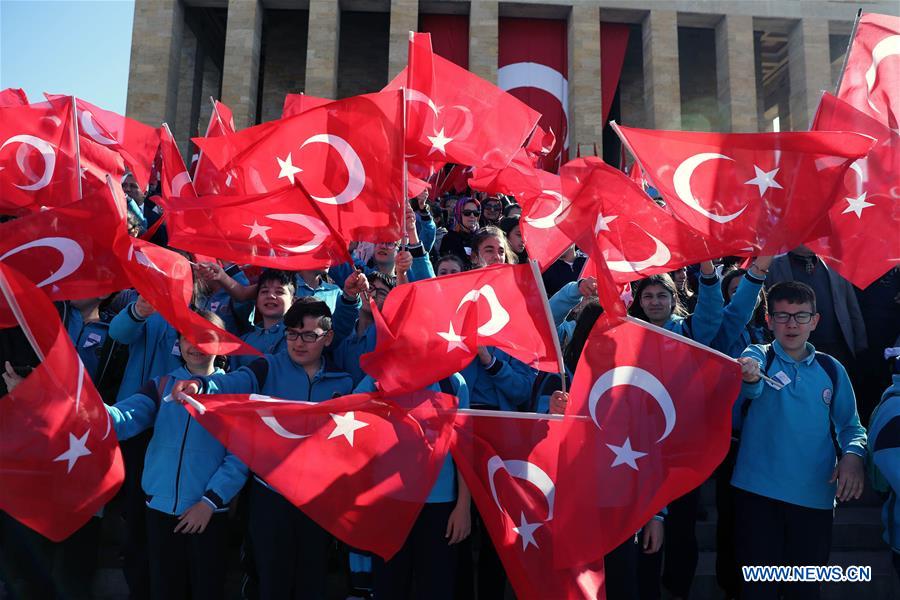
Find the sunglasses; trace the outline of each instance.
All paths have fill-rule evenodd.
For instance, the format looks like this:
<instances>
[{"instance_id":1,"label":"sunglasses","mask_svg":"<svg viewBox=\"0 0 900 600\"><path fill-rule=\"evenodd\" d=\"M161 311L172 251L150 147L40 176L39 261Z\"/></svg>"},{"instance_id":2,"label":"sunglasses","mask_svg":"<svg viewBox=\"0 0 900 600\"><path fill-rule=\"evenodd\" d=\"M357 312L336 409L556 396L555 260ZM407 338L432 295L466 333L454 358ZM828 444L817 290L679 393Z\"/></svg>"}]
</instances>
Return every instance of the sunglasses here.
<instances>
[{"instance_id":1,"label":"sunglasses","mask_svg":"<svg viewBox=\"0 0 900 600\"><path fill-rule=\"evenodd\" d=\"M292 342L297 340L298 338L307 343L314 343L329 333L324 331L321 335L314 332L300 332L289 330L285 334L286 339Z\"/></svg>"},{"instance_id":2,"label":"sunglasses","mask_svg":"<svg viewBox=\"0 0 900 600\"><path fill-rule=\"evenodd\" d=\"M477 217L481 215L481 211L477 210L464 210L462 211L461 211L463 216L470 217L474 216Z\"/></svg>"}]
</instances>

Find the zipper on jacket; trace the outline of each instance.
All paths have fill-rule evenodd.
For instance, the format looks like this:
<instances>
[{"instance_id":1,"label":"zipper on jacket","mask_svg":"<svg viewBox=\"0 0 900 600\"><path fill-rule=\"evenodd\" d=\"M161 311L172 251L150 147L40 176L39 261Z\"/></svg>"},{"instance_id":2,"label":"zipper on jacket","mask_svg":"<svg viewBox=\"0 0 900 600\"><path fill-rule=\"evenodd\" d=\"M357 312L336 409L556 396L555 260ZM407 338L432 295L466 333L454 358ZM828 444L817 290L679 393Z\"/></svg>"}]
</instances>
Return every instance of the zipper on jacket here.
<instances>
[{"instance_id":1,"label":"zipper on jacket","mask_svg":"<svg viewBox=\"0 0 900 600\"><path fill-rule=\"evenodd\" d=\"M180 483L180 476L183 460L183 455L187 436L191 421L190 415L188 415L181 446L178 465L176 473L175 488L175 498L172 511L174 515L176 512L178 502Z\"/></svg>"}]
</instances>

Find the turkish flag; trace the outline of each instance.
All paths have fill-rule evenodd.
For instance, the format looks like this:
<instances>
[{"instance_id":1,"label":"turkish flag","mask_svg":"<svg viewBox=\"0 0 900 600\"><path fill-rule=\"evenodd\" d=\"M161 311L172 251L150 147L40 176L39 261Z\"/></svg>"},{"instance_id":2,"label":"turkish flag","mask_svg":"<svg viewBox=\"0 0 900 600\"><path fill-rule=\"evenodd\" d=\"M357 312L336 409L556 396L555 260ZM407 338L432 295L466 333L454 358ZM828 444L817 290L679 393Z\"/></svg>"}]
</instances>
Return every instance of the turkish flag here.
<instances>
[{"instance_id":1,"label":"turkish flag","mask_svg":"<svg viewBox=\"0 0 900 600\"><path fill-rule=\"evenodd\" d=\"M557 483L562 474L557 465L566 426L561 419L545 416L499 413L492 415L458 414L451 453L460 472L464 478L517 597L521 599L605 599L602 554L581 555L580 567L556 568L556 557L569 543L571 532L562 525L576 519L582 534L602 535L601 524L583 515L573 514L560 518L577 503L557 492ZM595 472L583 472L579 475L596 484Z\"/></svg>"},{"instance_id":2,"label":"turkish flag","mask_svg":"<svg viewBox=\"0 0 900 600\"><path fill-rule=\"evenodd\" d=\"M560 228L579 242L587 235L595 236L597 245L616 283L623 284L655 274L666 273L686 265L741 252L742 240L725 240L706 238L675 218L672 214L660 207L624 173L595 157L572 160L561 169L564 196L571 199L571 208L560 216ZM593 227L592 231L579 234L579 230ZM586 243L582 248L590 252Z\"/></svg>"},{"instance_id":3,"label":"turkish flag","mask_svg":"<svg viewBox=\"0 0 900 600\"><path fill-rule=\"evenodd\" d=\"M562 565L580 564L584 556L604 555L640 530L661 508L704 482L725 457L730 443L732 404L739 394L741 383L740 365L734 360L680 336L633 319L615 322L603 315L595 325L583 349L570 390L566 416L586 417L591 427L584 429L576 418L564 433L559 469L558 497L575 503L578 508L559 513L558 526L566 532L566 543L557 555ZM596 528L584 527L584 523L597 523Z\"/></svg>"},{"instance_id":4,"label":"turkish flag","mask_svg":"<svg viewBox=\"0 0 900 600\"><path fill-rule=\"evenodd\" d=\"M394 288L386 299L381 312L373 308L376 319L377 342L375 350L361 356L361 367L388 393L419 389L463 369L476 356L479 345L496 347L533 368L550 372L559 372L555 335L541 289L529 264L499 265L415 282ZM398 356L407 357L399 362Z\"/></svg>"},{"instance_id":5,"label":"turkish flag","mask_svg":"<svg viewBox=\"0 0 900 600\"><path fill-rule=\"evenodd\" d=\"M900 52L900 17L866 12L858 21L843 73L837 97L898 133L900 133Z\"/></svg>"},{"instance_id":6,"label":"turkish flag","mask_svg":"<svg viewBox=\"0 0 900 600\"><path fill-rule=\"evenodd\" d=\"M193 169L192 177L195 191L200 195L239 194L243 189L236 177L230 172L220 170L207 158L201 148L197 155L196 163L192 165ZM226 136L235 133L235 128L232 111L224 104L211 98L212 109L205 137L209 138Z\"/></svg>"},{"instance_id":7,"label":"turkish flag","mask_svg":"<svg viewBox=\"0 0 900 600\"><path fill-rule=\"evenodd\" d=\"M666 200L668 209L680 220L712 240L742 243L742 253L770 255L792 249L811 237L832 205L834 192L852 162L866 155L874 141L860 134L847 132L795 132L743 134L644 130L613 125L616 131L643 168L646 177Z\"/></svg>"},{"instance_id":8,"label":"turkish flag","mask_svg":"<svg viewBox=\"0 0 900 600\"><path fill-rule=\"evenodd\" d=\"M469 187L474 190L481 191L491 194L504 194L514 196L518 202L525 195L538 195L543 187L539 178L539 173L551 174L540 171L535 165L535 158L524 148L520 148L513 157L509 164L501 167L491 166L477 167L473 168L471 177L468 182Z\"/></svg>"},{"instance_id":9,"label":"turkish flag","mask_svg":"<svg viewBox=\"0 0 900 600\"><path fill-rule=\"evenodd\" d=\"M499 87L519 99L541 114L540 125L544 131L551 131L557 134L555 142L544 162L546 168L555 171L565 158L568 142L568 75L567 24L565 19L543 19L500 17L498 27L499 46L497 79Z\"/></svg>"},{"instance_id":10,"label":"turkish flag","mask_svg":"<svg viewBox=\"0 0 900 600\"><path fill-rule=\"evenodd\" d=\"M877 139L876 143L866 156L855 161L838 187L835 205L829 213L830 235L807 243L826 263L859 288L864 289L886 272L900 263L900 168L900 135L846 103L826 92L821 100L813 125L813 130L841 130L862 133Z\"/></svg>"},{"instance_id":11,"label":"turkish flag","mask_svg":"<svg viewBox=\"0 0 900 600\"><path fill-rule=\"evenodd\" d=\"M214 355L239 354L262 355L258 351L228 332L217 327L189 308L193 291L193 277L189 261L179 254L143 240L120 236L116 241L116 253L133 286L160 314L167 322L194 345L205 353Z\"/></svg>"},{"instance_id":12,"label":"turkish flag","mask_svg":"<svg viewBox=\"0 0 900 600\"><path fill-rule=\"evenodd\" d=\"M255 196L231 196L207 197L191 200L181 198L176 204L165 203L168 225L169 245L192 252L214 256L241 264L250 264L288 270L323 269L330 265L351 261L346 242L333 231L316 204L296 188L289 188L276 192Z\"/></svg>"},{"instance_id":13,"label":"turkish flag","mask_svg":"<svg viewBox=\"0 0 900 600\"><path fill-rule=\"evenodd\" d=\"M134 175L140 187L146 189L149 179L150 168L156 154L159 143L159 135L158 130L135 120L98 107L81 99L76 99L76 105L80 136L91 140L119 153ZM70 97L56 94L44 94L51 101Z\"/></svg>"},{"instance_id":14,"label":"turkish flag","mask_svg":"<svg viewBox=\"0 0 900 600\"><path fill-rule=\"evenodd\" d=\"M162 197L171 202L171 198L178 198L182 197L193 198L197 197L190 175L184 163L174 138L168 125L164 123L160 130L160 143L161 165L160 179Z\"/></svg>"},{"instance_id":15,"label":"turkish flag","mask_svg":"<svg viewBox=\"0 0 900 600\"><path fill-rule=\"evenodd\" d=\"M426 163L434 161L451 162L469 166L506 165L532 132L541 115L503 90L449 61L432 53L430 34L413 34L409 49L409 66L398 74L384 89L397 90L406 87L407 121L406 154L410 162Z\"/></svg>"},{"instance_id":16,"label":"turkish flag","mask_svg":"<svg viewBox=\"0 0 900 600\"><path fill-rule=\"evenodd\" d=\"M193 139L213 163L236 176L247 194L263 193L297 185L319 204L323 213L341 235L350 240L395 241L400 238L400 223L405 200L403 186L403 105L400 91L357 96L330 103L289 118L269 122L223 137Z\"/></svg>"},{"instance_id":17,"label":"turkish flag","mask_svg":"<svg viewBox=\"0 0 900 600\"><path fill-rule=\"evenodd\" d=\"M116 494L123 480L124 468L118 442L104 404L85 369L51 301L24 276L8 266L0 264L0 302L3 313L12 312L41 362L19 385L0 400L0 510L53 541L62 541L81 527Z\"/></svg>"},{"instance_id":18,"label":"turkish flag","mask_svg":"<svg viewBox=\"0 0 900 600\"><path fill-rule=\"evenodd\" d=\"M0 108L0 213L17 215L35 211L47 206L58 206L80 197L78 154L73 112L71 103L61 103L53 105L14 107Z\"/></svg>"},{"instance_id":19,"label":"turkish flag","mask_svg":"<svg viewBox=\"0 0 900 600\"><path fill-rule=\"evenodd\" d=\"M106 176L111 177L118 185L122 180L126 169L124 161L120 154L90 140L85 138L79 138L79 160L81 167L82 195L86 196L97 193L105 193L107 185Z\"/></svg>"},{"instance_id":20,"label":"turkish flag","mask_svg":"<svg viewBox=\"0 0 900 600\"><path fill-rule=\"evenodd\" d=\"M201 395L196 398L206 407L203 414L186 405L196 420L261 478L330 533L352 547L376 553L387 561L402 547L439 474L447 454L458 400L448 394L420 391L400 397L389 398L378 394L355 394L317 403L287 401L256 395Z\"/></svg>"},{"instance_id":21,"label":"turkish flag","mask_svg":"<svg viewBox=\"0 0 900 600\"><path fill-rule=\"evenodd\" d=\"M282 119L288 118L302 113L309 110L335 101L329 99L321 98L300 93L301 94L286 94L282 114Z\"/></svg>"},{"instance_id":22,"label":"turkish flag","mask_svg":"<svg viewBox=\"0 0 900 600\"><path fill-rule=\"evenodd\" d=\"M29 102L26 94L24 90L20 88L7 88L0 91L0 107L5 107L28 106Z\"/></svg>"},{"instance_id":23,"label":"turkish flag","mask_svg":"<svg viewBox=\"0 0 900 600\"><path fill-rule=\"evenodd\" d=\"M0 263L15 269L44 291L53 301L100 297L131 286L113 250L115 238L126 235L123 220L107 187L79 201L0 224ZM7 318L0 322L0 327L12 326Z\"/></svg>"}]
</instances>

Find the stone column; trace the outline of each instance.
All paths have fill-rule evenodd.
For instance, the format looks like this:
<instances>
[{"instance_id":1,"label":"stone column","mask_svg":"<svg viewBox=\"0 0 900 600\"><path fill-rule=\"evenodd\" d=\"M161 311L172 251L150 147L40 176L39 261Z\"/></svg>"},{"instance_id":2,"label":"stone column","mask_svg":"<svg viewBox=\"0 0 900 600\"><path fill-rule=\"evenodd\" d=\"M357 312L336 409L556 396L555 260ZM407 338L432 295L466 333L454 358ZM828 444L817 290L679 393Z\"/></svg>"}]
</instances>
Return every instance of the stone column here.
<instances>
[{"instance_id":1,"label":"stone column","mask_svg":"<svg viewBox=\"0 0 900 600\"><path fill-rule=\"evenodd\" d=\"M305 84L305 93L314 96L335 99L337 95L338 54L340 34L340 5L336 0L309 0L309 17Z\"/></svg>"},{"instance_id":2,"label":"stone column","mask_svg":"<svg viewBox=\"0 0 900 600\"><path fill-rule=\"evenodd\" d=\"M792 27L788 39L788 65L790 85L790 103L791 129L797 131L807 130L814 116L822 91L831 89L831 74L828 21L823 19L803 18ZM782 128L787 129L786 124L782 122Z\"/></svg>"},{"instance_id":3,"label":"stone column","mask_svg":"<svg viewBox=\"0 0 900 600\"><path fill-rule=\"evenodd\" d=\"M180 0L136 0L135 4L126 112L127 116L158 128L162 122L174 122L176 117L180 54L184 24L183 17L183 7Z\"/></svg>"},{"instance_id":4,"label":"stone column","mask_svg":"<svg viewBox=\"0 0 900 600\"><path fill-rule=\"evenodd\" d=\"M469 70L473 73L492 83L496 84L497 80L499 45L499 3L495 0L478 0L471 2L469 28Z\"/></svg>"},{"instance_id":5,"label":"stone column","mask_svg":"<svg viewBox=\"0 0 900 600\"><path fill-rule=\"evenodd\" d=\"M410 31L418 31L418 0L391 0L390 17L390 34L388 67L388 81L392 80L407 64L407 60L409 39L408 35Z\"/></svg>"},{"instance_id":6,"label":"stone column","mask_svg":"<svg viewBox=\"0 0 900 600\"><path fill-rule=\"evenodd\" d=\"M753 16L735 15L724 15L715 27L716 47L717 97L725 126L732 132L757 132L757 99L753 23Z\"/></svg>"},{"instance_id":7,"label":"stone column","mask_svg":"<svg viewBox=\"0 0 900 600\"><path fill-rule=\"evenodd\" d=\"M676 11L651 10L642 22L645 115L648 127L659 129L681 129L681 100L679 66L677 15Z\"/></svg>"},{"instance_id":8,"label":"stone column","mask_svg":"<svg viewBox=\"0 0 900 600\"><path fill-rule=\"evenodd\" d=\"M232 109L236 128L241 129L256 124L263 7L258 0L229 0L222 84L222 101Z\"/></svg>"},{"instance_id":9,"label":"stone column","mask_svg":"<svg viewBox=\"0 0 900 600\"><path fill-rule=\"evenodd\" d=\"M594 143L602 156L602 133L603 129L601 83L600 14L599 3L591 2L582 2L572 6L568 24L568 97L569 101L568 130L570 143L569 148L569 156L575 156L579 147L590 150L586 153L582 150L582 155L593 154Z\"/></svg>"}]
</instances>

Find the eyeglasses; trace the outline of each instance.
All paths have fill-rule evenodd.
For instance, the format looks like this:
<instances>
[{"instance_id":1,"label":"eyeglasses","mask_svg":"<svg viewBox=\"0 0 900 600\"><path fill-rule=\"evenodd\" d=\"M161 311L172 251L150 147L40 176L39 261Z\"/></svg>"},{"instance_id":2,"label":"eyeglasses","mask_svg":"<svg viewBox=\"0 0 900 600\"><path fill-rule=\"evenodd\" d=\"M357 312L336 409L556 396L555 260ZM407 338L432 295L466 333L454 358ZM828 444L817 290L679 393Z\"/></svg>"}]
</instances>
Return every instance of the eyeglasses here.
<instances>
[{"instance_id":1,"label":"eyeglasses","mask_svg":"<svg viewBox=\"0 0 900 600\"><path fill-rule=\"evenodd\" d=\"M804 311L802 312L791 313L785 312L775 312L770 314L774 322L781 324L786 324L793 318L797 324L806 324L810 323L814 315L814 313Z\"/></svg>"},{"instance_id":2,"label":"eyeglasses","mask_svg":"<svg viewBox=\"0 0 900 600\"><path fill-rule=\"evenodd\" d=\"M286 339L292 342L297 340L298 338L307 343L313 343L325 336L329 332L324 332L320 334L313 332L301 332L289 330L285 334Z\"/></svg>"},{"instance_id":3,"label":"eyeglasses","mask_svg":"<svg viewBox=\"0 0 900 600\"><path fill-rule=\"evenodd\" d=\"M484 203L483 206L486 209L498 210L502 207L501 203Z\"/></svg>"},{"instance_id":4,"label":"eyeglasses","mask_svg":"<svg viewBox=\"0 0 900 600\"><path fill-rule=\"evenodd\" d=\"M481 215L481 211L477 210L462 210L462 215L467 217L471 217L473 216L478 217Z\"/></svg>"}]
</instances>

